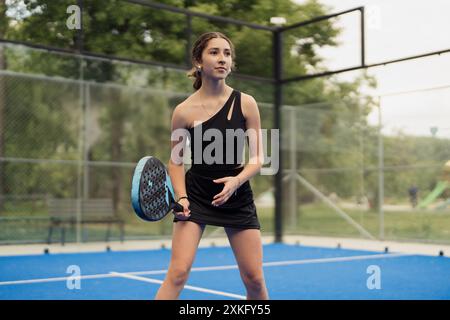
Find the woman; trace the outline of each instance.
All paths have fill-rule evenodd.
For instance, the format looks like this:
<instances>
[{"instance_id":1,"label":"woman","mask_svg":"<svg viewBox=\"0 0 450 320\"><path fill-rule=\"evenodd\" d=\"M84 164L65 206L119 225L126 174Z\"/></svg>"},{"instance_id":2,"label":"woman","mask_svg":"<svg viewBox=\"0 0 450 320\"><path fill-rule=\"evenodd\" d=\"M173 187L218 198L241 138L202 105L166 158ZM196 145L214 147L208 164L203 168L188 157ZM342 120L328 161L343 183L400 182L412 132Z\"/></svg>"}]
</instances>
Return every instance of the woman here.
<instances>
[{"instance_id":1,"label":"woman","mask_svg":"<svg viewBox=\"0 0 450 320\"><path fill-rule=\"evenodd\" d=\"M186 139L172 141L172 155L168 165L168 169L177 199L184 208L183 212L176 212L174 218L171 261L166 277L157 294L155 299L177 299L186 282L204 229L207 224L224 227L239 267L241 277L247 290L247 299L268 299L262 267L262 248L260 228L249 180L260 171L263 157L259 110L253 97L235 90L226 84L225 79L234 67L234 48L232 42L224 35L218 32L211 32L201 35L194 44L192 51L193 68L189 75L195 78L194 86L195 92L175 108L172 117L172 133L176 130L185 130L191 141L192 166L185 174L183 162L173 156L174 147L179 143L185 145ZM230 144L238 139L225 139L227 129L250 131L258 133L248 135L249 151L249 163L244 166L238 159L244 148L236 148L233 143L233 157L230 162ZM221 133L223 138L213 142L225 148L207 156L208 144L201 133L209 131L213 133ZM211 158L222 160L211 163Z\"/></svg>"}]
</instances>

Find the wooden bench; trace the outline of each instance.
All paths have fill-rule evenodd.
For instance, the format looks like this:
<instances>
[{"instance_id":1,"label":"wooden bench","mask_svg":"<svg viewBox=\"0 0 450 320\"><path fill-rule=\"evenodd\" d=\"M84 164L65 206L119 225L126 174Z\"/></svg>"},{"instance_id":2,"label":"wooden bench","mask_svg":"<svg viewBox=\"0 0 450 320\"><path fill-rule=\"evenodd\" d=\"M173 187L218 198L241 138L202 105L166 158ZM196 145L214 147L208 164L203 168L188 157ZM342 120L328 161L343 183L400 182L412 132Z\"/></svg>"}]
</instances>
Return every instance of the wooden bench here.
<instances>
[{"instance_id":1,"label":"wooden bench","mask_svg":"<svg viewBox=\"0 0 450 320\"><path fill-rule=\"evenodd\" d=\"M120 239L123 243L124 231L124 221L114 214L112 199L49 199L47 202L49 211L50 223L47 243L51 244L53 229L58 226L61 230L61 242L63 246L65 242L65 229L68 224L73 229L77 222L77 212L80 211L80 224L107 224L108 228L107 229L105 240L109 242L111 224L117 224L120 230Z\"/></svg>"}]
</instances>

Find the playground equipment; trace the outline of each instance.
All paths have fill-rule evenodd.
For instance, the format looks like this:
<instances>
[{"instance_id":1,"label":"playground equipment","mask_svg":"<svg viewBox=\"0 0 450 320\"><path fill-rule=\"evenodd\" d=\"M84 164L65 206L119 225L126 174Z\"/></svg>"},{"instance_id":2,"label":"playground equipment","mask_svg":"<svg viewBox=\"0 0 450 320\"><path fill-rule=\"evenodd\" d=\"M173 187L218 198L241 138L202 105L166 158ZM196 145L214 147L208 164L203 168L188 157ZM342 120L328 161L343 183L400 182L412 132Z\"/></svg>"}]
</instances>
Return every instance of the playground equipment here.
<instances>
[{"instance_id":1,"label":"playground equipment","mask_svg":"<svg viewBox=\"0 0 450 320\"><path fill-rule=\"evenodd\" d=\"M419 203L418 208L423 209L430 205L432 203L443 193L450 187L450 160L444 164L443 171L442 180L438 182L436 186L432 192L423 200ZM439 205L436 209L441 210L445 208L450 205L450 198L443 203Z\"/></svg>"},{"instance_id":2,"label":"playground equipment","mask_svg":"<svg viewBox=\"0 0 450 320\"><path fill-rule=\"evenodd\" d=\"M444 173L444 177L449 183L450 181L450 160L445 163L447 164L445 164L443 169Z\"/></svg>"}]
</instances>

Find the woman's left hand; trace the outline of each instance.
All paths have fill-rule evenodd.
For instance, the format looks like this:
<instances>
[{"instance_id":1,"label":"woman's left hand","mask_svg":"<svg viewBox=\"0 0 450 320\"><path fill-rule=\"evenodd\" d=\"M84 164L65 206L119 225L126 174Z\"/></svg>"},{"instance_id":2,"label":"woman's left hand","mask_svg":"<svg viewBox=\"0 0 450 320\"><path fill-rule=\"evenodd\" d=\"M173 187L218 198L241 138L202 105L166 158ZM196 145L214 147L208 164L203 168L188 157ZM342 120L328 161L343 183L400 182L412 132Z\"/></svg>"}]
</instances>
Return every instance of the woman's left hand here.
<instances>
[{"instance_id":1,"label":"woman's left hand","mask_svg":"<svg viewBox=\"0 0 450 320\"><path fill-rule=\"evenodd\" d=\"M225 203L239 187L240 185L240 179L235 176L228 176L230 177L226 177L218 179L213 180L213 182L218 183L224 183L224 187L222 191L218 194L216 194L213 198L212 205L217 206L219 206Z\"/></svg>"}]
</instances>

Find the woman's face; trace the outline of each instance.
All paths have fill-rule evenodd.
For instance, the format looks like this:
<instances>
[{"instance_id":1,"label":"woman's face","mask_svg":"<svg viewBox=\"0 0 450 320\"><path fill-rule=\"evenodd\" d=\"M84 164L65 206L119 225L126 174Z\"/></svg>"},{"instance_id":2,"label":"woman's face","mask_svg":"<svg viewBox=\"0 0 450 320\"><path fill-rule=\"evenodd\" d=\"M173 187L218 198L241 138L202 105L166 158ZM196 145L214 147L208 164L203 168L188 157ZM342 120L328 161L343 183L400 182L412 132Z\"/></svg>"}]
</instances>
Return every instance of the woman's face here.
<instances>
[{"instance_id":1,"label":"woman's face","mask_svg":"<svg viewBox=\"0 0 450 320\"><path fill-rule=\"evenodd\" d=\"M224 79L230 73L231 69L232 62L231 49L228 41L222 38L214 38L209 40L207 45L202 54L202 63L200 64L202 67L202 72L204 76L209 76L215 78Z\"/></svg>"}]
</instances>

